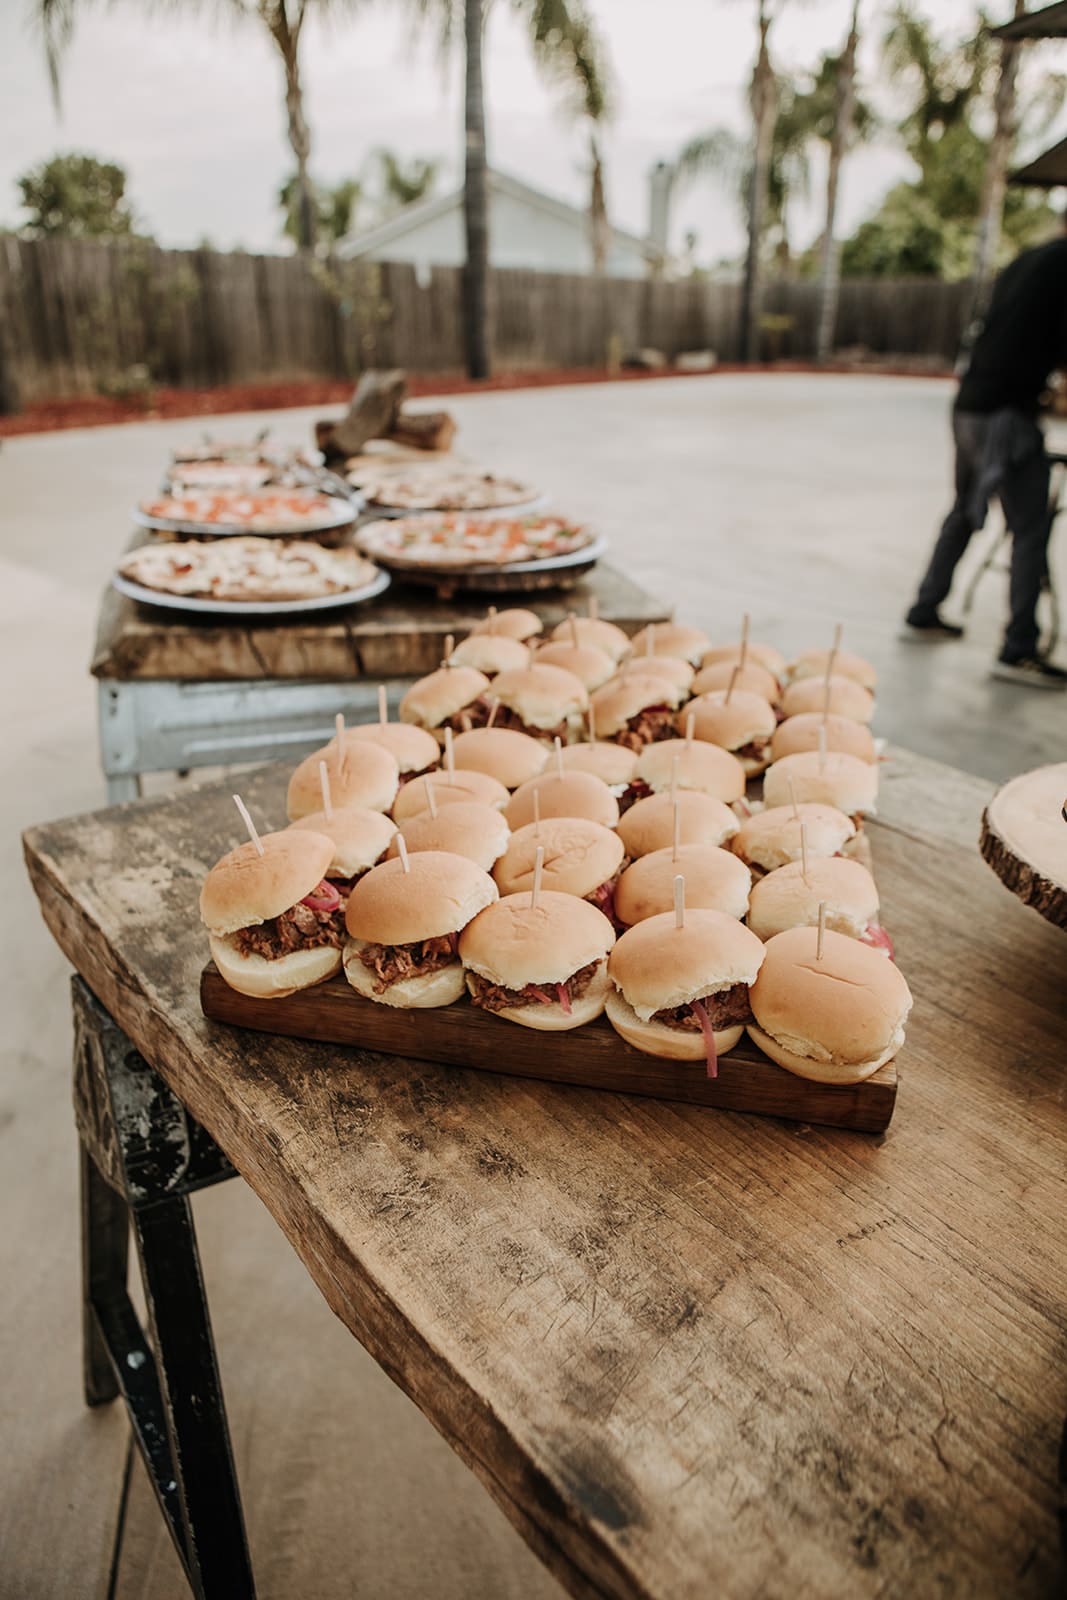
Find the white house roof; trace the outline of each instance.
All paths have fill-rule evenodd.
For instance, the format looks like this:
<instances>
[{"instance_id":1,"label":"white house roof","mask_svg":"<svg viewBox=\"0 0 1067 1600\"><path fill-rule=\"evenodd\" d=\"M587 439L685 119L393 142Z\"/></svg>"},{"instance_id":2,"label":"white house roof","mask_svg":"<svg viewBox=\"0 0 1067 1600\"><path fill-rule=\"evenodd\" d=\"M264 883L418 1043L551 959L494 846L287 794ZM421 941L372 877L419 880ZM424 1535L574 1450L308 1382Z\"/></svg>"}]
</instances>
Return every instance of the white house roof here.
<instances>
[{"instance_id":1,"label":"white house roof","mask_svg":"<svg viewBox=\"0 0 1067 1600\"><path fill-rule=\"evenodd\" d=\"M458 189L446 195L418 200L404 207L391 217L371 228L350 235L339 244L337 254L354 259L366 254L379 251L423 226L462 206L464 190ZM490 168L488 179L489 193L504 196L566 222L586 227L589 218L584 210L558 198L549 195L510 175ZM611 227L612 242L617 246L629 247L651 263L659 260L659 252L648 240L617 227Z\"/></svg>"}]
</instances>

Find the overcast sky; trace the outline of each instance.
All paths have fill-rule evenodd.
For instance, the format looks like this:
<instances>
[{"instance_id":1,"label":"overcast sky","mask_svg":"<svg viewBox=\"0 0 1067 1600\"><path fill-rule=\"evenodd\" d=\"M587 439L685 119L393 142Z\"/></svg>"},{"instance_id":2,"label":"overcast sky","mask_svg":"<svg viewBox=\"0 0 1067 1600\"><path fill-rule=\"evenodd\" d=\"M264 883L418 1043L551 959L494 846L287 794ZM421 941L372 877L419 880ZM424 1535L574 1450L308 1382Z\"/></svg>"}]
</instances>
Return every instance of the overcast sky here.
<instances>
[{"instance_id":1,"label":"overcast sky","mask_svg":"<svg viewBox=\"0 0 1067 1600\"><path fill-rule=\"evenodd\" d=\"M265 30L257 22L214 22L208 17L145 20L135 0L85 6L64 65L62 115L52 106L31 0L0 0L0 226L19 223L16 176L56 151L81 150L121 163L129 172L129 191L143 224L164 244L186 247L207 238L219 247L281 249L276 192L292 165L285 137L281 68ZM590 0L610 49L618 107L604 146L612 219L638 232L647 226L647 170L705 128L726 124L744 128L744 93L754 50L754 3L742 0ZM312 170L327 183L355 174L374 145L444 159L444 186L459 181L462 107L460 60L444 69L430 39L413 47L410 11L401 0L366 0L347 18L309 25L304 42L305 97L314 139ZM521 27L504 3L495 5L489 25L486 50L490 159L494 164L564 198L584 203L584 137L533 70ZM775 29L774 59L785 70L804 69L843 40L850 0L789 0ZM681 196L673 218L673 242L696 229L702 260L735 254L742 238L735 202L708 179ZM852 157L843 181L842 224L850 229L910 166L887 140ZM869 90L887 112L893 104L879 87L875 41L885 12L884 0L865 0L868 35L862 58ZM924 0L943 30L967 28L976 13L972 0ZM807 244L818 226L815 208L799 206L794 219L796 243ZM1062 67L1062 48L1045 44L1041 60ZM988 0L990 11L1010 15L1010 0Z\"/></svg>"}]
</instances>

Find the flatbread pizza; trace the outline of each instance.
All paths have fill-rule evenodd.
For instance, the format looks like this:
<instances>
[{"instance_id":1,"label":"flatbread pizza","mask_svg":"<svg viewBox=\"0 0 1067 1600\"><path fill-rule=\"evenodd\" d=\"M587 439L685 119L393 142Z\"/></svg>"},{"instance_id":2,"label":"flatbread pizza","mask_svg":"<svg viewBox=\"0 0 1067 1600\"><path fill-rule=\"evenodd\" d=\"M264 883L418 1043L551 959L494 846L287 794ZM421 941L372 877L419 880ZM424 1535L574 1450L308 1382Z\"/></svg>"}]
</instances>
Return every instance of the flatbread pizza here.
<instances>
[{"instance_id":1,"label":"flatbread pizza","mask_svg":"<svg viewBox=\"0 0 1067 1600\"><path fill-rule=\"evenodd\" d=\"M185 524L199 528L217 529L221 532L239 530L255 533L298 534L333 528L353 518L354 511L351 505L337 497L306 489L226 489L204 488L166 494L140 503L139 509L143 517L165 523Z\"/></svg>"},{"instance_id":2,"label":"flatbread pizza","mask_svg":"<svg viewBox=\"0 0 1067 1600\"><path fill-rule=\"evenodd\" d=\"M141 546L123 559L118 570L123 577L146 588L174 595L232 602L264 602L313 599L365 588L377 577L377 567L351 549L329 550L315 543L240 536L220 542L185 541Z\"/></svg>"},{"instance_id":3,"label":"flatbread pizza","mask_svg":"<svg viewBox=\"0 0 1067 1600\"><path fill-rule=\"evenodd\" d=\"M580 550L594 541L592 531L558 515L533 515L521 517L478 517L444 514L427 514L369 523L357 535L359 546L368 555L390 566L434 570L507 565L553 559Z\"/></svg>"},{"instance_id":4,"label":"flatbread pizza","mask_svg":"<svg viewBox=\"0 0 1067 1600\"><path fill-rule=\"evenodd\" d=\"M349 474L349 481L361 489L368 501L383 508L401 511L484 511L531 504L539 493L532 487L517 480L482 471L470 465L414 462L401 465L366 465Z\"/></svg>"}]
</instances>

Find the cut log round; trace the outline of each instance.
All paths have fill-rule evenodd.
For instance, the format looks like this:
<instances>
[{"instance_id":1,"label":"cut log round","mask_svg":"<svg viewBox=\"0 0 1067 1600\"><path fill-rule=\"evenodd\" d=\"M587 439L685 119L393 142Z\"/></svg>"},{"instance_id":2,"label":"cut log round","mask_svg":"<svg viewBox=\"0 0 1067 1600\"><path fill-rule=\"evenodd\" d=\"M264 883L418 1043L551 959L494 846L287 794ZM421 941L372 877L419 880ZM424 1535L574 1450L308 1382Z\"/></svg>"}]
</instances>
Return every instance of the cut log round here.
<instances>
[{"instance_id":1,"label":"cut log round","mask_svg":"<svg viewBox=\"0 0 1067 1600\"><path fill-rule=\"evenodd\" d=\"M1059 928L1067 925L1067 763L1039 768L1011 780L997 792L983 814L980 842L981 855L1001 880L1014 894Z\"/></svg>"}]
</instances>

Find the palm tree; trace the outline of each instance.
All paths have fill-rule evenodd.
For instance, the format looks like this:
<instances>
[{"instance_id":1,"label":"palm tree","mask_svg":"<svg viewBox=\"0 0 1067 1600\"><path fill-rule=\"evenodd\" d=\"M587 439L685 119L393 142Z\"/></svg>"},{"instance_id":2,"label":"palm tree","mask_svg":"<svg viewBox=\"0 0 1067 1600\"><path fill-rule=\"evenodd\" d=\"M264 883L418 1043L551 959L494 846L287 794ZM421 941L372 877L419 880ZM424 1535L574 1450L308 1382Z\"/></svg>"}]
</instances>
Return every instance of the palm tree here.
<instances>
[{"instance_id":1,"label":"palm tree","mask_svg":"<svg viewBox=\"0 0 1067 1600\"><path fill-rule=\"evenodd\" d=\"M859 0L853 0L849 29L844 49L836 65L833 120L829 146L825 219L820 249L819 302L815 356L817 364L824 364L832 353L840 286L840 245L835 235L836 214L841 167L856 124L856 60L859 38Z\"/></svg>"},{"instance_id":2,"label":"palm tree","mask_svg":"<svg viewBox=\"0 0 1067 1600\"><path fill-rule=\"evenodd\" d=\"M983 99L993 58L992 43L983 30L957 44L939 41L929 20L901 0L891 12L883 41L883 62L891 82L908 92L911 104L898 126L905 146L925 178L929 167L936 165L944 136L967 124L972 108Z\"/></svg>"},{"instance_id":3,"label":"palm tree","mask_svg":"<svg viewBox=\"0 0 1067 1600\"><path fill-rule=\"evenodd\" d=\"M778 106L778 81L769 55L768 41L773 15L773 0L758 0L758 49L749 91L749 100L754 134L748 187L747 224L748 236L744 271L741 312L742 332L742 359L750 364L758 359L761 280L760 250L763 232L774 131Z\"/></svg>"},{"instance_id":4,"label":"palm tree","mask_svg":"<svg viewBox=\"0 0 1067 1600\"><path fill-rule=\"evenodd\" d=\"M266 28L283 62L288 139L296 162L295 186L298 248L307 254L313 251L318 233L316 195L309 168L311 137L305 114L300 65L300 44L306 17L314 10L338 9L347 0L217 0L218 10L258 21ZM87 7L89 0L34 0L37 18L43 30L47 58L55 99L59 98L59 72L64 51L71 38L76 14ZM144 9L162 13L177 10L180 0L145 0ZM197 7L197 0L187 0L190 11Z\"/></svg>"},{"instance_id":5,"label":"palm tree","mask_svg":"<svg viewBox=\"0 0 1067 1600\"><path fill-rule=\"evenodd\" d=\"M406 164L392 151L386 148L378 148L372 154L372 165L376 168L383 212L392 212L414 203L430 194L435 186L440 170L440 162L434 158L414 157Z\"/></svg>"},{"instance_id":6,"label":"palm tree","mask_svg":"<svg viewBox=\"0 0 1067 1600\"><path fill-rule=\"evenodd\" d=\"M975 245L972 300L968 322L973 322L983 311L1000 241L1008 163L1018 130L1018 119L1016 85L1020 46L1013 41L1002 41L996 87L994 93L994 129L988 152ZM1015 0L1014 13L1016 19L1026 13L1025 0Z\"/></svg>"}]
</instances>

